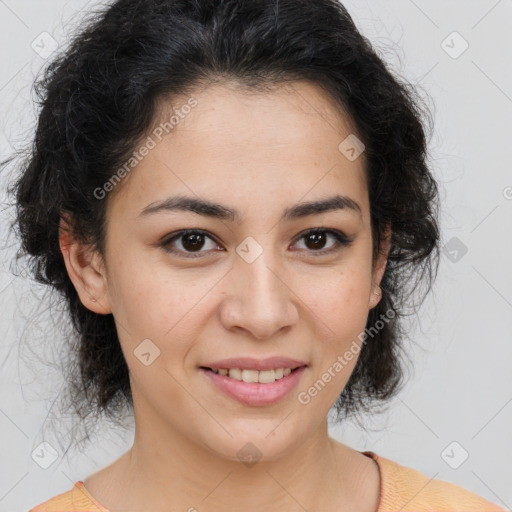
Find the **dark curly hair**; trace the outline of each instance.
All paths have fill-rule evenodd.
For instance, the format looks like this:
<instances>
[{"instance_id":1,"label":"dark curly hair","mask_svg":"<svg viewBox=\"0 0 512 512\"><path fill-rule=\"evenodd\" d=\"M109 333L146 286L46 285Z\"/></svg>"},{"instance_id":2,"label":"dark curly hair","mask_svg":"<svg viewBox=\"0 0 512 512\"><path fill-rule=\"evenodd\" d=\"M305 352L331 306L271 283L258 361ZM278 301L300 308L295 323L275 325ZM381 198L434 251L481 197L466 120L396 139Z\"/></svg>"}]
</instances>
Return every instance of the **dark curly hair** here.
<instances>
[{"instance_id":1,"label":"dark curly hair","mask_svg":"<svg viewBox=\"0 0 512 512\"><path fill-rule=\"evenodd\" d=\"M335 405L339 419L362 411L369 412L390 399L403 386L406 352L402 343L406 333L402 324L408 306L415 312L432 286L439 264L438 188L428 165L426 125L431 129L431 114L415 88L389 69L367 39L359 32L347 10L335 0L118 0L87 16L65 50L60 51L34 83L40 109L35 136L29 152L21 160L19 174L9 191L15 198L17 235L22 243L15 258L30 256L30 270L36 281L51 286L63 299L75 332L71 349L75 363L69 366L67 378L74 410L83 421L93 413L115 418L124 406L133 407L128 368L120 347L113 316L96 314L83 306L69 277L59 247L59 223L64 211L72 215L74 236L104 254L106 200L98 201L93 191L107 182L142 140L157 118L159 101L192 92L197 86L230 81L258 91L280 83L309 80L326 90L340 109L349 114L365 147L365 162L369 192L374 261L387 225L393 231L387 265L381 284L382 296L379 304L368 313L367 330L390 311L384 324L363 347L352 375ZM413 293L426 284L417 304L412 301Z\"/></svg>"}]
</instances>

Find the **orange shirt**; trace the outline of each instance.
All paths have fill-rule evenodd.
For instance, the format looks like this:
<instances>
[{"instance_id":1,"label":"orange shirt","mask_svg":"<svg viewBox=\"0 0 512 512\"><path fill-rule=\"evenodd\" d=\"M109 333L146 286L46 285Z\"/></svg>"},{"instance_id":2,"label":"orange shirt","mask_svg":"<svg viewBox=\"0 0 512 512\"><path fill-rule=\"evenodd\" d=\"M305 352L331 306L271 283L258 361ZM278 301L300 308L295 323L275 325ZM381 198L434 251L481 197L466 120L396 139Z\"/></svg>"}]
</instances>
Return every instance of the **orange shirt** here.
<instances>
[{"instance_id":1,"label":"orange shirt","mask_svg":"<svg viewBox=\"0 0 512 512\"><path fill-rule=\"evenodd\" d=\"M439 480L432 480L425 475L415 469L403 466L389 459L382 457L370 451L361 452L374 459L379 466L381 482L380 500L377 512L506 512L504 509L469 491L455 484ZM28 512L110 512L107 508L98 503L86 490L82 481L78 481L71 490L55 497L33 508Z\"/></svg>"}]
</instances>

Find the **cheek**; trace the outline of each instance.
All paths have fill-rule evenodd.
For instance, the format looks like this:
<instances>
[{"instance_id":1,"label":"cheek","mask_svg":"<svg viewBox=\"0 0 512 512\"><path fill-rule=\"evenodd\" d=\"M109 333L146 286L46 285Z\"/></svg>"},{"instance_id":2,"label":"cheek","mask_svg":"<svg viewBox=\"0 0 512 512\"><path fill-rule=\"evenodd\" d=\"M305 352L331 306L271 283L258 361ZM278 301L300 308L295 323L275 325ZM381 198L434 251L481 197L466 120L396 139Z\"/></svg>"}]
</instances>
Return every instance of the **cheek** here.
<instances>
[{"instance_id":1,"label":"cheek","mask_svg":"<svg viewBox=\"0 0 512 512\"><path fill-rule=\"evenodd\" d=\"M183 302L179 295L184 289L171 280L172 276L159 272L143 250L136 250L130 249L130 244L118 243L112 251L110 257L110 268L108 280L109 295L111 299L114 317L120 322L127 325L129 324L139 333L149 326L161 326L172 322L173 316Z\"/></svg>"},{"instance_id":2,"label":"cheek","mask_svg":"<svg viewBox=\"0 0 512 512\"><path fill-rule=\"evenodd\" d=\"M313 276L302 278L300 295L304 302L315 314L317 318L328 326L336 333L340 334L354 327L366 322L369 306L368 301L371 283L370 271L360 266L352 266L346 265L345 267Z\"/></svg>"},{"instance_id":3,"label":"cheek","mask_svg":"<svg viewBox=\"0 0 512 512\"><path fill-rule=\"evenodd\" d=\"M118 267L113 274L112 283L115 290L113 312L119 334L128 363L131 358L138 369L139 363L133 356L142 351L142 343L146 343L148 349L151 353L156 352L159 358L155 360L155 367L166 366L172 361L180 361L191 348L191 340L197 339L206 317L204 307L207 300L206 294L215 284L214 277L201 278L191 273L163 272L156 271L154 266L142 265L131 265L127 258L122 266Z\"/></svg>"},{"instance_id":4,"label":"cheek","mask_svg":"<svg viewBox=\"0 0 512 512\"><path fill-rule=\"evenodd\" d=\"M317 369L315 379L321 378L325 375L325 381L331 379L329 386L330 391L325 394L332 398L337 395L336 388L341 392L355 366L360 353L360 349L369 313L368 304L368 296L371 282L369 277L362 271L335 277L325 282L321 290L316 290L311 298L309 305L314 314L316 328L314 361ZM331 377L324 374L328 371L331 373Z\"/></svg>"},{"instance_id":5,"label":"cheek","mask_svg":"<svg viewBox=\"0 0 512 512\"><path fill-rule=\"evenodd\" d=\"M330 309L330 326L334 334L327 341L326 352L330 354L331 359L335 358L339 355L344 353L351 347L353 347L357 357L359 354L359 348L367 321L369 313L366 286L359 288L348 288L336 305ZM348 356L351 358L344 363L350 370L355 364L355 359L352 363L352 356Z\"/></svg>"}]
</instances>

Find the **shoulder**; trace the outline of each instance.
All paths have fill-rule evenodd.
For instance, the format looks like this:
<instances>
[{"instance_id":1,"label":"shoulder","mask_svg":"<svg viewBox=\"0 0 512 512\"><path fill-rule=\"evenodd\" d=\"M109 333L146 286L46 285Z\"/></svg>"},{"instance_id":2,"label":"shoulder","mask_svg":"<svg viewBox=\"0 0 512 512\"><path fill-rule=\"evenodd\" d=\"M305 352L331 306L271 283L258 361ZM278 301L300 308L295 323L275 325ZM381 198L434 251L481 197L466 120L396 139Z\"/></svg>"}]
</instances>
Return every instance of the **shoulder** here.
<instances>
[{"instance_id":1,"label":"shoulder","mask_svg":"<svg viewBox=\"0 0 512 512\"><path fill-rule=\"evenodd\" d=\"M379 466L381 473L381 497L378 512L395 512L399 510L403 512L427 512L431 511L442 512L505 512L505 510L480 496L453 483L431 478L417 470L401 465L396 462L368 451L363 453L375 460Z\"/></svg>"},{"instance_id":2,"label":"shoulder","mask_svg":"<svg viewBox=\"0 0 512 512\"><path fill-rule=\"evenodd\" d=\"M29 510L29 512L70 512L71 510L74 512L110 512L96 501L86 490L82 481L77 481L72 489L56 496L47 501L44 502Z\"/></svg>"}]
</instances>

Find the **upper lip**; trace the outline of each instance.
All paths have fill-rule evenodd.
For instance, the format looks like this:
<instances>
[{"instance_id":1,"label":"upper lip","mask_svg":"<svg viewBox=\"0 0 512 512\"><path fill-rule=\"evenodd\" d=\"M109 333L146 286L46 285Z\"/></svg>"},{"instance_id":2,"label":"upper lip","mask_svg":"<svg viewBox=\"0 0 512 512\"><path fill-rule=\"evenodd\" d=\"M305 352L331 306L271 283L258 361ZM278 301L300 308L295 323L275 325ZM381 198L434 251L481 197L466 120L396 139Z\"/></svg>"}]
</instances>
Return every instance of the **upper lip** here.
<instances>
[{"instance_id":1,"label":"upper lip","mask_svg":"<svg viewBox=\"0 0 512 512\"><path fill-rule=\"evenodd\" d=\"M292 369L303 366L307 366L305 362L285 357L275 356L264 359L258 359L247 357L233 358L225 359L201 365L203 367L213 369L232 369L236 368L262 371L267 370L281 368L290 368Z\"/></svg>"}]
</instances>

